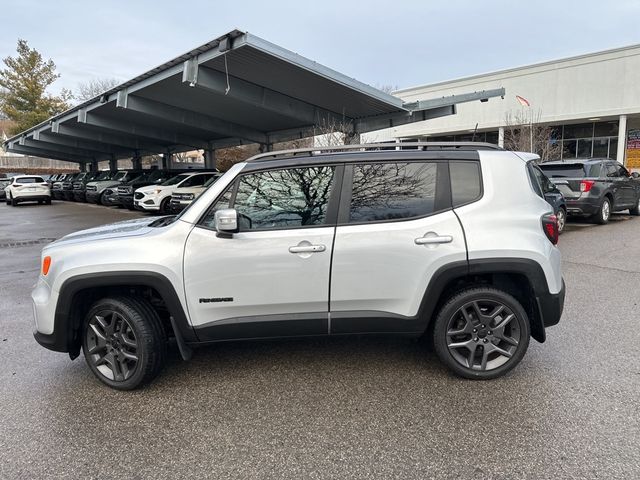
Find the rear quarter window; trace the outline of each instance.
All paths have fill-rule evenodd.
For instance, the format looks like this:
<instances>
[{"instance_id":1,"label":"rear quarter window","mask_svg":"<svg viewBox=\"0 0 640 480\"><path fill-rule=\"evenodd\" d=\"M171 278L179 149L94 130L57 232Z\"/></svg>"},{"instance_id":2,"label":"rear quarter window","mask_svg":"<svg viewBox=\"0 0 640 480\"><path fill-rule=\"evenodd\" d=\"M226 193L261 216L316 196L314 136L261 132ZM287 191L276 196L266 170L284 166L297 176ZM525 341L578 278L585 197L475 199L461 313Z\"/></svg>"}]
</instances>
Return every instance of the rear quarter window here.
<instances>
[{"instance_id":1,"label":"rear quarter window","mask_svg":"<svg viewBox=\"0 0 640 480\"><path fill-rule=\"evenodd\" d=\"M478 162L472 161L450 161L449 164L451 183L451 191L453 208L479 200L482 194L482 187L480 166Z\"/></svg>"}]
</instances>

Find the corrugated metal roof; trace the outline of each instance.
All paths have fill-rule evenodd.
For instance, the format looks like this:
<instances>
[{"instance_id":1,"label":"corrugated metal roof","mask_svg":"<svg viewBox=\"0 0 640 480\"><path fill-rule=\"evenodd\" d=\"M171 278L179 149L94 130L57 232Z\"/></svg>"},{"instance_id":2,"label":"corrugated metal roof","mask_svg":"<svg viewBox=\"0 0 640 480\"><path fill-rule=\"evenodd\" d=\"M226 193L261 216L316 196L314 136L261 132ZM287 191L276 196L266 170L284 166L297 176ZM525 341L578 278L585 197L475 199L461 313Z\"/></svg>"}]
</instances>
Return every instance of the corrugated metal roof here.
<instances>
[{"instance_id":1,"label":"corrugated metal roof","mask_svg":"<svg viewBox=\"0 0 640 480\"><path fill-rule=\"evenodd\" d=\"M250 34L237 30L228 33L179 56L100 95L9 139L6 143L8 150L46 157L56 155L77 162L129 157L140 154L246 144L250 142L269 143L308 136L314 127L329 125L363 129L376 123L368 123L367 119L384 120L401 114L404 123L409 112L402 100Z\"/></svg>"}]
</instances>

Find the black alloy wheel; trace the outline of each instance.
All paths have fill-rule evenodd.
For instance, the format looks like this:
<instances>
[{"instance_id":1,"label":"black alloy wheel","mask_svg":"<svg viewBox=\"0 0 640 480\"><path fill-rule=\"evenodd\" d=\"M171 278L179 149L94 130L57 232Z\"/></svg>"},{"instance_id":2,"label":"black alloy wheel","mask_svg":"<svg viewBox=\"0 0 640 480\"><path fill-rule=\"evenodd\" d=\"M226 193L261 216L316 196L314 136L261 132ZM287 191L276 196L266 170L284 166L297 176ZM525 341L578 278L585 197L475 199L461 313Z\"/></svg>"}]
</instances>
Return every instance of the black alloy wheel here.
<instances>
[{"instance_id":1,"label":"black alloy wheel","mask_svg":"<svg viewBox=\"0 0 640 480\"><path fill-rule=\"evenodd\" d=\"M434 345L439 358L456 373L466 378L479 379L489 379L499 377L516 366L524 356L528 347L530 334L529 320L523 308L517 300L505 292L491 287L479 287L461 291L446 302L438 315L434 328Z\"/></svg>"}]
</instances>

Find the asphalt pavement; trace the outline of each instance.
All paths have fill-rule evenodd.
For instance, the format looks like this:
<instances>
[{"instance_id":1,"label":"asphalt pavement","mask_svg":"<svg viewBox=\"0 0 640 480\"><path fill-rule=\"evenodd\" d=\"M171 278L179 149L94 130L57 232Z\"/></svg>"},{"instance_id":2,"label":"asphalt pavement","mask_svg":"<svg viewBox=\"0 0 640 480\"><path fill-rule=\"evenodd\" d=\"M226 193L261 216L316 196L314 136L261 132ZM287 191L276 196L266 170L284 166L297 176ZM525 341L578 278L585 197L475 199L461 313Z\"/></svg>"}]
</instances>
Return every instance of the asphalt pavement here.
<instances>
[{"instance_id":1,"label":"asphalt pavement","mask_svg":"<svg viewBox=\"0 0 640 480\"><path fill-rule=\"evenodd\" d=\"M0 479L71 478L175 479L180 478L314 478L635 479L640 477L640 219L616 214L609 225L569 224L560 241L567 292L565 312L560 324L547 330L547 343L531 342L527 355L516 369L501 379L481 383L452 376L421 343L410 339L354 338L228 343L198 350L191 362L183 362L174 347L164 373L145 389L128 393L110 390L95 379L81 357L75 360L40 347L32 337L33 322L29 294L38 274L41 246L72 231L138 216L128 211L83 204L56 202L51 206L0 206Z\"/></svg>"}]
</instances>

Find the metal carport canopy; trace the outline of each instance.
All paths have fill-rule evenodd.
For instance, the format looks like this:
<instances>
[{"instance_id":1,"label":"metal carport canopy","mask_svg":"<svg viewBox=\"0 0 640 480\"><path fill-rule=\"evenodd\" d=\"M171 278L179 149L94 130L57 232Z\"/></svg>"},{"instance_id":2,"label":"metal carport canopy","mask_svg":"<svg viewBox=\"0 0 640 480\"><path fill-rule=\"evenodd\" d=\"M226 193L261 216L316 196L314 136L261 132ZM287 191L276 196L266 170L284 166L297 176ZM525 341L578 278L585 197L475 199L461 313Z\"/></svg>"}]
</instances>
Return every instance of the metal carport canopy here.
<instances>
[{"instance_id":1,"label":"metal carport canopy","mask_svg":"<svg viewBox=\"0 0 640 480\"><path fill-rule=\"evenodd\" d=\"M397 98L248 33L234 30L145 73L5 141L7 150L23 154L72 161L78 163L136 157L146 154L171 153L200 149L208 150L251 143L269 145L322 133L331 128L355 134L456 113L455 103L504 96L504 89L470 93L407 104Z\"/></svg>"}]
</instances>

